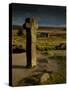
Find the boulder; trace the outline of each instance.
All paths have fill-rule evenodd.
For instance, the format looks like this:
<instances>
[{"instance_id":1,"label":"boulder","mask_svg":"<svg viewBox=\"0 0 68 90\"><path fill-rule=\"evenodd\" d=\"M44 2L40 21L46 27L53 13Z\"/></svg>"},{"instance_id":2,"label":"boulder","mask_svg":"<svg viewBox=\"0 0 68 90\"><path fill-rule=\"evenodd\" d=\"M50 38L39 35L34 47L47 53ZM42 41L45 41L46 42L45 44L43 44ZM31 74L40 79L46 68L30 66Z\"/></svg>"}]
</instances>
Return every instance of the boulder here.
<instances>
[{"instance_id":1,"label":"boulder","mask_svg":"<svg viewBox=\"0 0 68 90\"><path fill-rule=\"evenodd\" d=\"M41 76L40 81L40 83L43 84L47 83L46 82L50 77L49 73L45 73Z\"/></svg>"}]
</instances>

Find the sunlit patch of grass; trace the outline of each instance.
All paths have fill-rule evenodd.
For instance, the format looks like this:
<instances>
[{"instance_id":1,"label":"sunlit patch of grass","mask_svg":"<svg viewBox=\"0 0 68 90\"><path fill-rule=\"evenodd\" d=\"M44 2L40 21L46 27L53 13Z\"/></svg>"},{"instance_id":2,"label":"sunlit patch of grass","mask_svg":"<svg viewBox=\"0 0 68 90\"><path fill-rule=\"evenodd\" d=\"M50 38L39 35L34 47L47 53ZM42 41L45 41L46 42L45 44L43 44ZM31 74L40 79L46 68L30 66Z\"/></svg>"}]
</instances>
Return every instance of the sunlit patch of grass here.
<instances>
[{"instance_id":1,"label":"sunlit patch of grass","mask_svg":"<svg viewBox=\"0 0 68 90\"><path fill-rule=\"evenodd\" d=\"M36 39L36 44L38 48L37 51L46 51L47 48L47 50L51 50L55 49L55 46L61 44L59 43L64 43L66 38L60 37L62 36L54 36L56 37L48 36L50 37L45 38L47 37L40 37ZM18 31L13 31L12 40L12 44L18 45L16 46L22 45L23 48L26 48L26 34L23 33L21 36L18 36Z\"/></svg>"},{"instance_id":2,"label":"sunlit patch of grass","mask_svg":"<svg viewBox=\"0 0 68 90\"><path fill-rule=\"evenodd\" d=\"M16 45L17 47L21 45L23 47L21 48L26 48L26 38L24 36L24 38L21 36L13 36L12 43L12 45Z\"/></svg>"}]
</instances>

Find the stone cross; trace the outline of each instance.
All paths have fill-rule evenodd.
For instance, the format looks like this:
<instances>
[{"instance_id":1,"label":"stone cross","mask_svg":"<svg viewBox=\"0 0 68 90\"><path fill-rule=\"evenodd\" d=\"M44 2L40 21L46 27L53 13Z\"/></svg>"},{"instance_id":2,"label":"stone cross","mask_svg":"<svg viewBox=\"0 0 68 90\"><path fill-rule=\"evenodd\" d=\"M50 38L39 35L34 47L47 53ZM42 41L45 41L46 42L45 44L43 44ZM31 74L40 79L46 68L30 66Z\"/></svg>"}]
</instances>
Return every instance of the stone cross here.
<instances>
[{"instance_id":1,"label":"stone cross","mask_svg":"<svg viewBox=\"0 0 68 90\"><path fill-rule=\"evenodd\" d=\"M26 29L26 49L27 63L27 67L31 67L36 66L36 31L38 28L38 26L34 18L26 18L24 25L23 23L23 28Z\"/></svg>"}]
</instances>

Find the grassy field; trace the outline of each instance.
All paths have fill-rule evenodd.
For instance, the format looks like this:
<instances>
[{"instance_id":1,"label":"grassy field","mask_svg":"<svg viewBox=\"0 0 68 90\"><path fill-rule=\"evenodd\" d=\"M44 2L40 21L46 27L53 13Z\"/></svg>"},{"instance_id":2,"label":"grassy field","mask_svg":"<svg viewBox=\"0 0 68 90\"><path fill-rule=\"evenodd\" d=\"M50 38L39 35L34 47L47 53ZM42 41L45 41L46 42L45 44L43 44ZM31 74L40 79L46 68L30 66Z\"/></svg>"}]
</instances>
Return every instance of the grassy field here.
<instances>
[{"instance_id":1,"label":"grassy field","mask_svg":"<svg viewBox=\"0 0 68 90\"><path fill-rule=\"evenodd\" d=\"M59 37L58 35L57 37L57 31L53 32L55 31L47 31L50 32L51 36L47 37L48 38L44 37L37 37L37 41L36 42L37 48L42 49L42 50L46 48L48 49L52 49L56 46L62 43L66 43L66 40L65 31L61 31L61 29L58 33L59 33ZM17 47L20 46L23 48L26 48L26 34L25 34L21 32L22 34L23 35L18 35L19 30L15 30L13 31L12 29L12 45L16 45ZM64 33L64 35L60 34L63 33ZM52 35L53 33L53 37ZM42 30L41 29L41 31L42 31ZM55 35L55 36L54 37L54 35Z\"/></svg>"},{"instance_id":2,"label":"grassy field","mask_svg":"<svg viewBox=\"0 0 68 90\"><path fill-rule=\"evenodd\" d=\"M52 29L52 33L50 30L51 36L50 34L47 38L46 36L44 37L37 37L36 44L37 48L36 46L37 50L37 63L38 65L36 70L32 72L33 68L31 71L30 75L26 78L19 80L17 85L33 85L48 84L54 84L65 83L66 81L66 38L65 31L60 30L60 31L56 31L55 33ZM19 51L19 49L22 49L23 50L22 53L25 52L26 52L26 34L22 33L23 32L19 33L19 30L15 30L13 31L12 29L12 47L13 51L14 49L18 49L16 50ZM45 73L47 73L51 76L50 77L47 81L43 82L40 81L41 76ZM58 32L59 35L57 35L57 32ZM61 34L61 32L62 31L63 34ZM15 53L16 56L16 53L20 53L18 52ZM43 69L42 71L41 69L42 67ZM38 73L37 74L37 75L34 74ZM35 71L38 70L37 72ZM53 32L53 36L52 34ZM39 71L41 70L41 72Z\"/></svg>"}]
</instances>

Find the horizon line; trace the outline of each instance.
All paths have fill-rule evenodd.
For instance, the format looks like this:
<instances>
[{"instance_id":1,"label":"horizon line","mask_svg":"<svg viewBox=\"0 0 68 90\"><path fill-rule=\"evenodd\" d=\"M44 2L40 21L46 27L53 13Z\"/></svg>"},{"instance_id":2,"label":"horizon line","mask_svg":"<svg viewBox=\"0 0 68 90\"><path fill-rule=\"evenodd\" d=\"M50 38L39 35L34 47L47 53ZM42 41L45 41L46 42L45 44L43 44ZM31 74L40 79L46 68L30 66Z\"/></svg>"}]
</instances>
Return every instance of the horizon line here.
<instances>
[{"instance_id":1,"label":"horizon line","mask_svg":"<svg viewBox=\"0 0 68 90\"><path fill-rule=\"evenodd\" d=\"M62 27L66 28L66 25L40 25L37 27ZM22 25L16 24L12 25L13 26L21 26L22 28Z\"/></svg>"}]
</instances>

